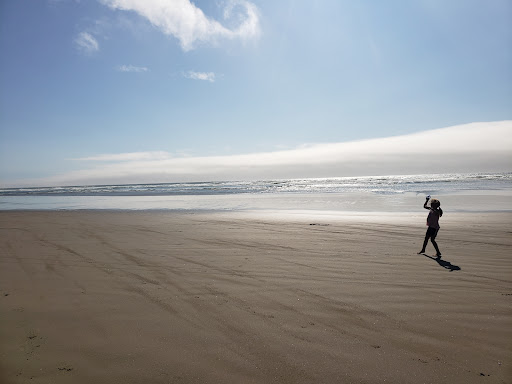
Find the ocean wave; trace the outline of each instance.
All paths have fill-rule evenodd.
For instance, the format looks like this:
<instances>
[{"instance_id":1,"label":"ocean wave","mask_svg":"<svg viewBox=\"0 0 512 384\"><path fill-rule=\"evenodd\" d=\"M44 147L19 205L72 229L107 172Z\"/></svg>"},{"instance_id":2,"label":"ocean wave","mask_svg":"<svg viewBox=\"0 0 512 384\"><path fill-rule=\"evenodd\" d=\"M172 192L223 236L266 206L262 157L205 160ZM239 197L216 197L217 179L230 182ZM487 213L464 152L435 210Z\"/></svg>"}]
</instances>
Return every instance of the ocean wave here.
<instances>
[{"instance_id":1,"label":"ocean wave","mask_svg":"<svg viewBox=\"0 0 512 384\"><path fill-rule=\"evenodd\" d=\"M114 185L72 186L21 188L0 188L0 196L149 196L172 195L223 195L252 193L261 194L288 193L341 193L366 192L378 194L401 194L409 192L418 193L437 193L484 189L490 190L503 189L512 189L512 173L473 173L469 174L402 175L376 176L344 177L242 181L185 182Z\"/></svg>"}]
</instances>

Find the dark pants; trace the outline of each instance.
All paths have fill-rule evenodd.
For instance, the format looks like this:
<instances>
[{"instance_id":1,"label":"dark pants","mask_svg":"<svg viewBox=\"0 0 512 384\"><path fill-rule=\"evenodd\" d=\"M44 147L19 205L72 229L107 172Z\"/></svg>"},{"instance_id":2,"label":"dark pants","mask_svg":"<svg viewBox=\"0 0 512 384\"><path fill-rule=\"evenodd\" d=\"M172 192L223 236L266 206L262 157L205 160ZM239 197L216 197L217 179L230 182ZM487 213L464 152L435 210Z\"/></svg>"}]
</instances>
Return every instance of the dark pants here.
<instances>
[{"instance_id":1,"label":"dark pants","mask_svg":"<svg viewBox=\"0 0 512 384\"><path fill-rule=\"evenodd\" d=\"M442 254L441 253L435 240L436 237L439 229L438 228L428 227L425 237L422 249L422 252L424 252L426 248L429 239L430 239L438 255Z\"/></svg>"}]
</instances>

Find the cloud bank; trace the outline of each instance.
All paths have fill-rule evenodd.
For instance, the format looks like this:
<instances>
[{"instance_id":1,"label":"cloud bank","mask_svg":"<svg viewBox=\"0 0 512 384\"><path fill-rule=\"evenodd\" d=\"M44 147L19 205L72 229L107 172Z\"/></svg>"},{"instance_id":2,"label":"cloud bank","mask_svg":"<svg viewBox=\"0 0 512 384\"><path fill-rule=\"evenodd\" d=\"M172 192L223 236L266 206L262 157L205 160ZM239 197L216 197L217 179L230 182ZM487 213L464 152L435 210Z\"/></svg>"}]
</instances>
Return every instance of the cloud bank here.
<instances>
[{"instance_id":1,"label":"cloud bank","mask_svg":"<svg viewBox=\"0 0 512 384\"><path fill-rule=\"evenodd\" d=\"M259 15L258 10L254 4L245 0L230 0L224 10L224 21L237 20L239 25L231 29L224 26L219 22L208 17L198 7L188 0L149 1L145 0L99 0L104 4L115 10L132 11L144 18L166 35L173 36L178 39L183 50L187 51L193 49L197 43L213 43L220 38L248 40L256 37L260 34Z\"/></svg>"},{"instance_id":2,"label":"cloud bank","mask_svg":"<svg viewBox=\"0 0 512 384\"><path fill-rule=\"evenodd\" d=\"M185 181L236 180L288 178L353 176L464 172L512 171L512 120L499 122L474 123L392 137L346 142L307 145L297 149L227 156L193 157L174 157L168 152L144 152L102 155L79 159L88 162L94 162L95 166L49 178L29 181L33 185L68 185L146 183Z\"/></svg>"}]
</instances>

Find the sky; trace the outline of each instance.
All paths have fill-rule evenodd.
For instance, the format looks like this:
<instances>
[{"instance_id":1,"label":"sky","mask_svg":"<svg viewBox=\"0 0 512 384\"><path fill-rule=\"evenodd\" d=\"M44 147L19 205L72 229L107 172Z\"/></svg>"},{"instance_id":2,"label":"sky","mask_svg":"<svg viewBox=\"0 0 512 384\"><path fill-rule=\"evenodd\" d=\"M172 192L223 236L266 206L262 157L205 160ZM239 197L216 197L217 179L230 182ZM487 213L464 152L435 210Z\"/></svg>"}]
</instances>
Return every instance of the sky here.
<instances>
[{"instance_id":1,"label":"sky","mask_svg":"<svg viewBox=\"0 0 512 384\"><path fill-rule=\"evenodd\" d=\"M4 0L0 4L0 186L24 186L258 179L456 172L512 172L512 3L507 0L418 0L414 1L334 0L301 1L250 0Z\"/></svg>"}]
</instances>

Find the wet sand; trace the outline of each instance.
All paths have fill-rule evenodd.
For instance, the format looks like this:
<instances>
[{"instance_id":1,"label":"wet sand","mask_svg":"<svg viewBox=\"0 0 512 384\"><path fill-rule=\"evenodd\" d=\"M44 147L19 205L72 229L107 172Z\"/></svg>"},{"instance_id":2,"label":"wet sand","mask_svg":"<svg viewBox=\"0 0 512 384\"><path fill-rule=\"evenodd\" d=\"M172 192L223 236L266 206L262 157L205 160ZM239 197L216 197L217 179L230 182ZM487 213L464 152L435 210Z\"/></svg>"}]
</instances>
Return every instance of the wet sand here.
<instances>
[{"instance_id":1,"label":"wet sand","mask_svg":"<svg viewBox=\"0 0 512 384\"><path fill-rule=\"evenodd\" d=\"M512 383L512 213L452 213L442 218L438 242L444 257L436 260L430 243L426 255L416 255L424 238L426 215L370 214L282 215L278 214L139 212L108 211L0 212L0 383L455 383Z\"/></svg>"}]
</instances>

